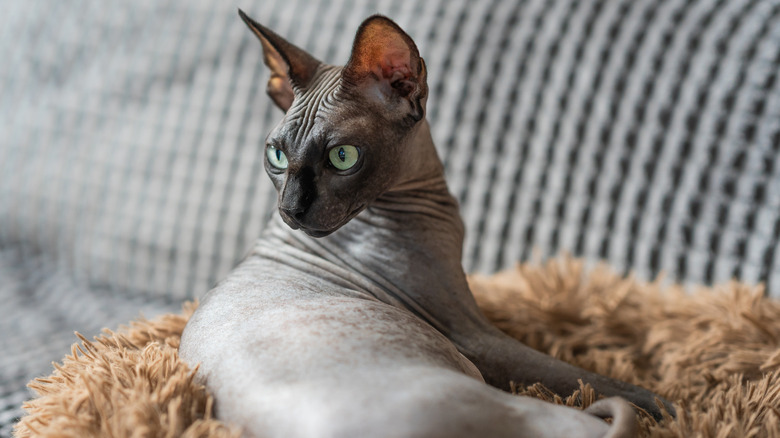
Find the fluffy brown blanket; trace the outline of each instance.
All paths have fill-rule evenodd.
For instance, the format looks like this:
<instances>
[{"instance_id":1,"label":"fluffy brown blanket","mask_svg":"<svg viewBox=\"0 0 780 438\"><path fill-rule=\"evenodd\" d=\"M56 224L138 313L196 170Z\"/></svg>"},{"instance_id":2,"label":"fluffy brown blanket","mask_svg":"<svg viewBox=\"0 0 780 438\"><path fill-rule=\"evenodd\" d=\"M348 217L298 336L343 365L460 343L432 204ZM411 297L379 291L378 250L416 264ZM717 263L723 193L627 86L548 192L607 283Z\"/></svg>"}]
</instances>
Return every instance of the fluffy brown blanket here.
<instances>
[{"instance_id":1,"label":"fluffy brown blanket","mask_svg":"<svg viewBox=\"0 0 780 438\"><path fill-rule=\"evenodd\" d=\"M678 404L678 418L657 423L645 415L640 418L642 437L780 437L780 302L763 297L763 288L731 283L686 293L680 286L663 286L660 280L648 284L621 277L602 265L586 271L580 261L561 257L544 265L520 265L516 269L490 276L473 275L470 279L475 296L486 315L502 329L531 346L588 369L650 388ZM16 436L131 437L210 437L239 436L239 432L212 417L212 400L203 387L193 382L193 372L177 358L177 348L181 331L195 306L189 303L180 315L166 315L153 321L141 319L115 333L109 331L92 342L83 338L49 377L30 382L38 397L25 404L27 414L15 428ZM587 385L563 400L539 385L527 388L517 388L517 392L568 405L588 406L596 397Z\"/></svg>"}]
</instances>

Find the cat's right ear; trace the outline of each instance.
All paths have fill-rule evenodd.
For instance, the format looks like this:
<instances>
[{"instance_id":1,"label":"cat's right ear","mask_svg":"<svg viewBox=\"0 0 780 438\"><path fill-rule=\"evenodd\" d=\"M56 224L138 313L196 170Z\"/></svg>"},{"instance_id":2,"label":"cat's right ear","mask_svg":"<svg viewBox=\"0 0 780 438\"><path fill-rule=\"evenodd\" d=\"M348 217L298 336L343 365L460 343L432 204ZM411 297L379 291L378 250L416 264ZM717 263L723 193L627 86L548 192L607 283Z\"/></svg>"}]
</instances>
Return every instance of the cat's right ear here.
<instances>
[{"instance_id":1,"label":"cat's right ear","mask_svg":"<svg viewBox=\"0 0 780 438\"><path fill-rule=\"evenodd\" d=\"M269 29L259 24L239 9L238 13L242 19L261 42L264 56L264 63L271 69L271 74L266 91L279 108L286 112L291 105L294 98L296 89L306 88L321 64L319 61L303 50L290 43Z\"/></svg>"}]
</instances>

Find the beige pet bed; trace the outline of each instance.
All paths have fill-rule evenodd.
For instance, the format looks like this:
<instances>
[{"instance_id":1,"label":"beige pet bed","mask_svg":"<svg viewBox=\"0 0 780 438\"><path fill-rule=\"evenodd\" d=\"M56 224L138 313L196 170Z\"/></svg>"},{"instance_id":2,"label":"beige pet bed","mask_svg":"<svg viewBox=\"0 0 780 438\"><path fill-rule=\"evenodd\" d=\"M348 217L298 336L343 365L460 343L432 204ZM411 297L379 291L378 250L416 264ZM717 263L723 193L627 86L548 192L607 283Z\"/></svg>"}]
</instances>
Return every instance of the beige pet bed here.
<instances>
[{"instance_id":1,"label":"beige pet bed","mask_svg":"<svg viewBox=\"0 0 780 438\"><path fill-rule=\"evenodd\" d=\"M762 288L732 283L687 294L681 288L642 283L616 275L604 266L585 272L581 261L562 258L543 265L521 265L516 269L490 276L469 277L476 298L487 316L505 331L533 347L596 372L642 385L678 403L678 418L657 423L645 415L640 419L643 437L780 437L780 303L764 297ZM83 338L49 377L30 382L38 396L24 405L27 412L15 429L17 437L213 437L240 436L239 431L212 418L212 400L203 387L193 382L193 372L177 358L177 347L182 329L196 305L188 304L180 315L166 315L153 321L141 319L115 333L109 331L92 342ZM588 406L595 398L589 386L562 400L540 386L536 386L516 389L521 393L568 405Z\"/></svg>"}]
</instances>

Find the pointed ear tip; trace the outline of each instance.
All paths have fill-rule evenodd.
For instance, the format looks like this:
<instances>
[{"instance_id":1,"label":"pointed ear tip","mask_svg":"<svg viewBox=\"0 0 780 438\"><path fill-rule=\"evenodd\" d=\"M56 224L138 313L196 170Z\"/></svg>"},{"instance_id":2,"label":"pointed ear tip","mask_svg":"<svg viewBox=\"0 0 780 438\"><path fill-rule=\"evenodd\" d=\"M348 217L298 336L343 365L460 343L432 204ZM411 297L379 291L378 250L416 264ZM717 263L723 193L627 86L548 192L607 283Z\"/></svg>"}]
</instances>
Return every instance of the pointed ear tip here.
<instances>
[{"instance_id":1,"label":"pointed ear tip","mask_svg":"<svg viewBox=\"0 0 780 438\"><path fill-rule=\"evenodd\" d=\"M261 26L247 14L242 10L238 7L238 14L244 23L251 28L258 28Z\"/></svg>"},{"instance_id":2,"label":"pointed ear tip","mask_svg":"<svg viewBox=\"0 0 780 438\"><path fill-rule=\"evenodd\" d=\"M383 32L389 28L391 32L402 36L402 37L408 44L416 49L416 45L411 37L400 25L390 18L381 14L374 14L363 21L358 30L358 36L366 32Z\"/></svg>"},{"instance_id":3,"label":"pointed ear tip","mask_svg":"<svg viewBox=\"0 0 780 438\"><path fill-rule=\"evenodd\" d=\"M400 29L400 26L387 16L380 14L373 14L364 20L361 27L367 26L376 22L382 22L389 25Z\"/></svg>"},{"instance_id":4,"label":"pointed ear tip","mask_svg":"<svg viewBox=\"0 0 780 438\"><path fill-rule=\"evenodd\" d=\"M368 21L376 19L384 20L388 21L392 21L390 18L384 15L379 13L375 13L365 19L364 21Z\"/></svg>"}]
</instances>

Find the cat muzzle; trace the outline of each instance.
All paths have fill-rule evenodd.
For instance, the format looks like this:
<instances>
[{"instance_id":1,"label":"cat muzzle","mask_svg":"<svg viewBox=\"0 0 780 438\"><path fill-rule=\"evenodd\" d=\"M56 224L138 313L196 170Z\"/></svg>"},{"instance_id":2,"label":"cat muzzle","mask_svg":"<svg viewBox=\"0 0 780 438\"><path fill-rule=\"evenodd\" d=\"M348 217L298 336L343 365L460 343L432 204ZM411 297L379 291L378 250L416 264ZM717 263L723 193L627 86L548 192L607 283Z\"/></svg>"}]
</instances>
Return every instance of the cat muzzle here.
<instances>
[{"instance_id":1,"label":"cat muzzle","mask_svg":"<svg viewBox=\"0 0 780 438\"><path fill-rule=\"evenodd\" d=\"M340 222L333 226L320 228L312 226L304 222L305 212L297 211L280 207L279 212L282 219L291 229L295 230L299 229L308 235L316 238L328 236L338 230L361 212L367 206L363 204L354 209L347 215Z\"/></svg>"},{"instance_id":2,"label":"cat muzzle","mask_svg":"<svg viewBox=\"0 0 780 438\"><path fill-rule=\"evenodd\" d=\"M312 237L324 237L336 231L342 224L331 229L319 229L310 227L302 223L303 215L301 212L297 213L280 208L279 211L282 219L291 229L295 230L299 229Z\"/></svg>"}]
</instances>

